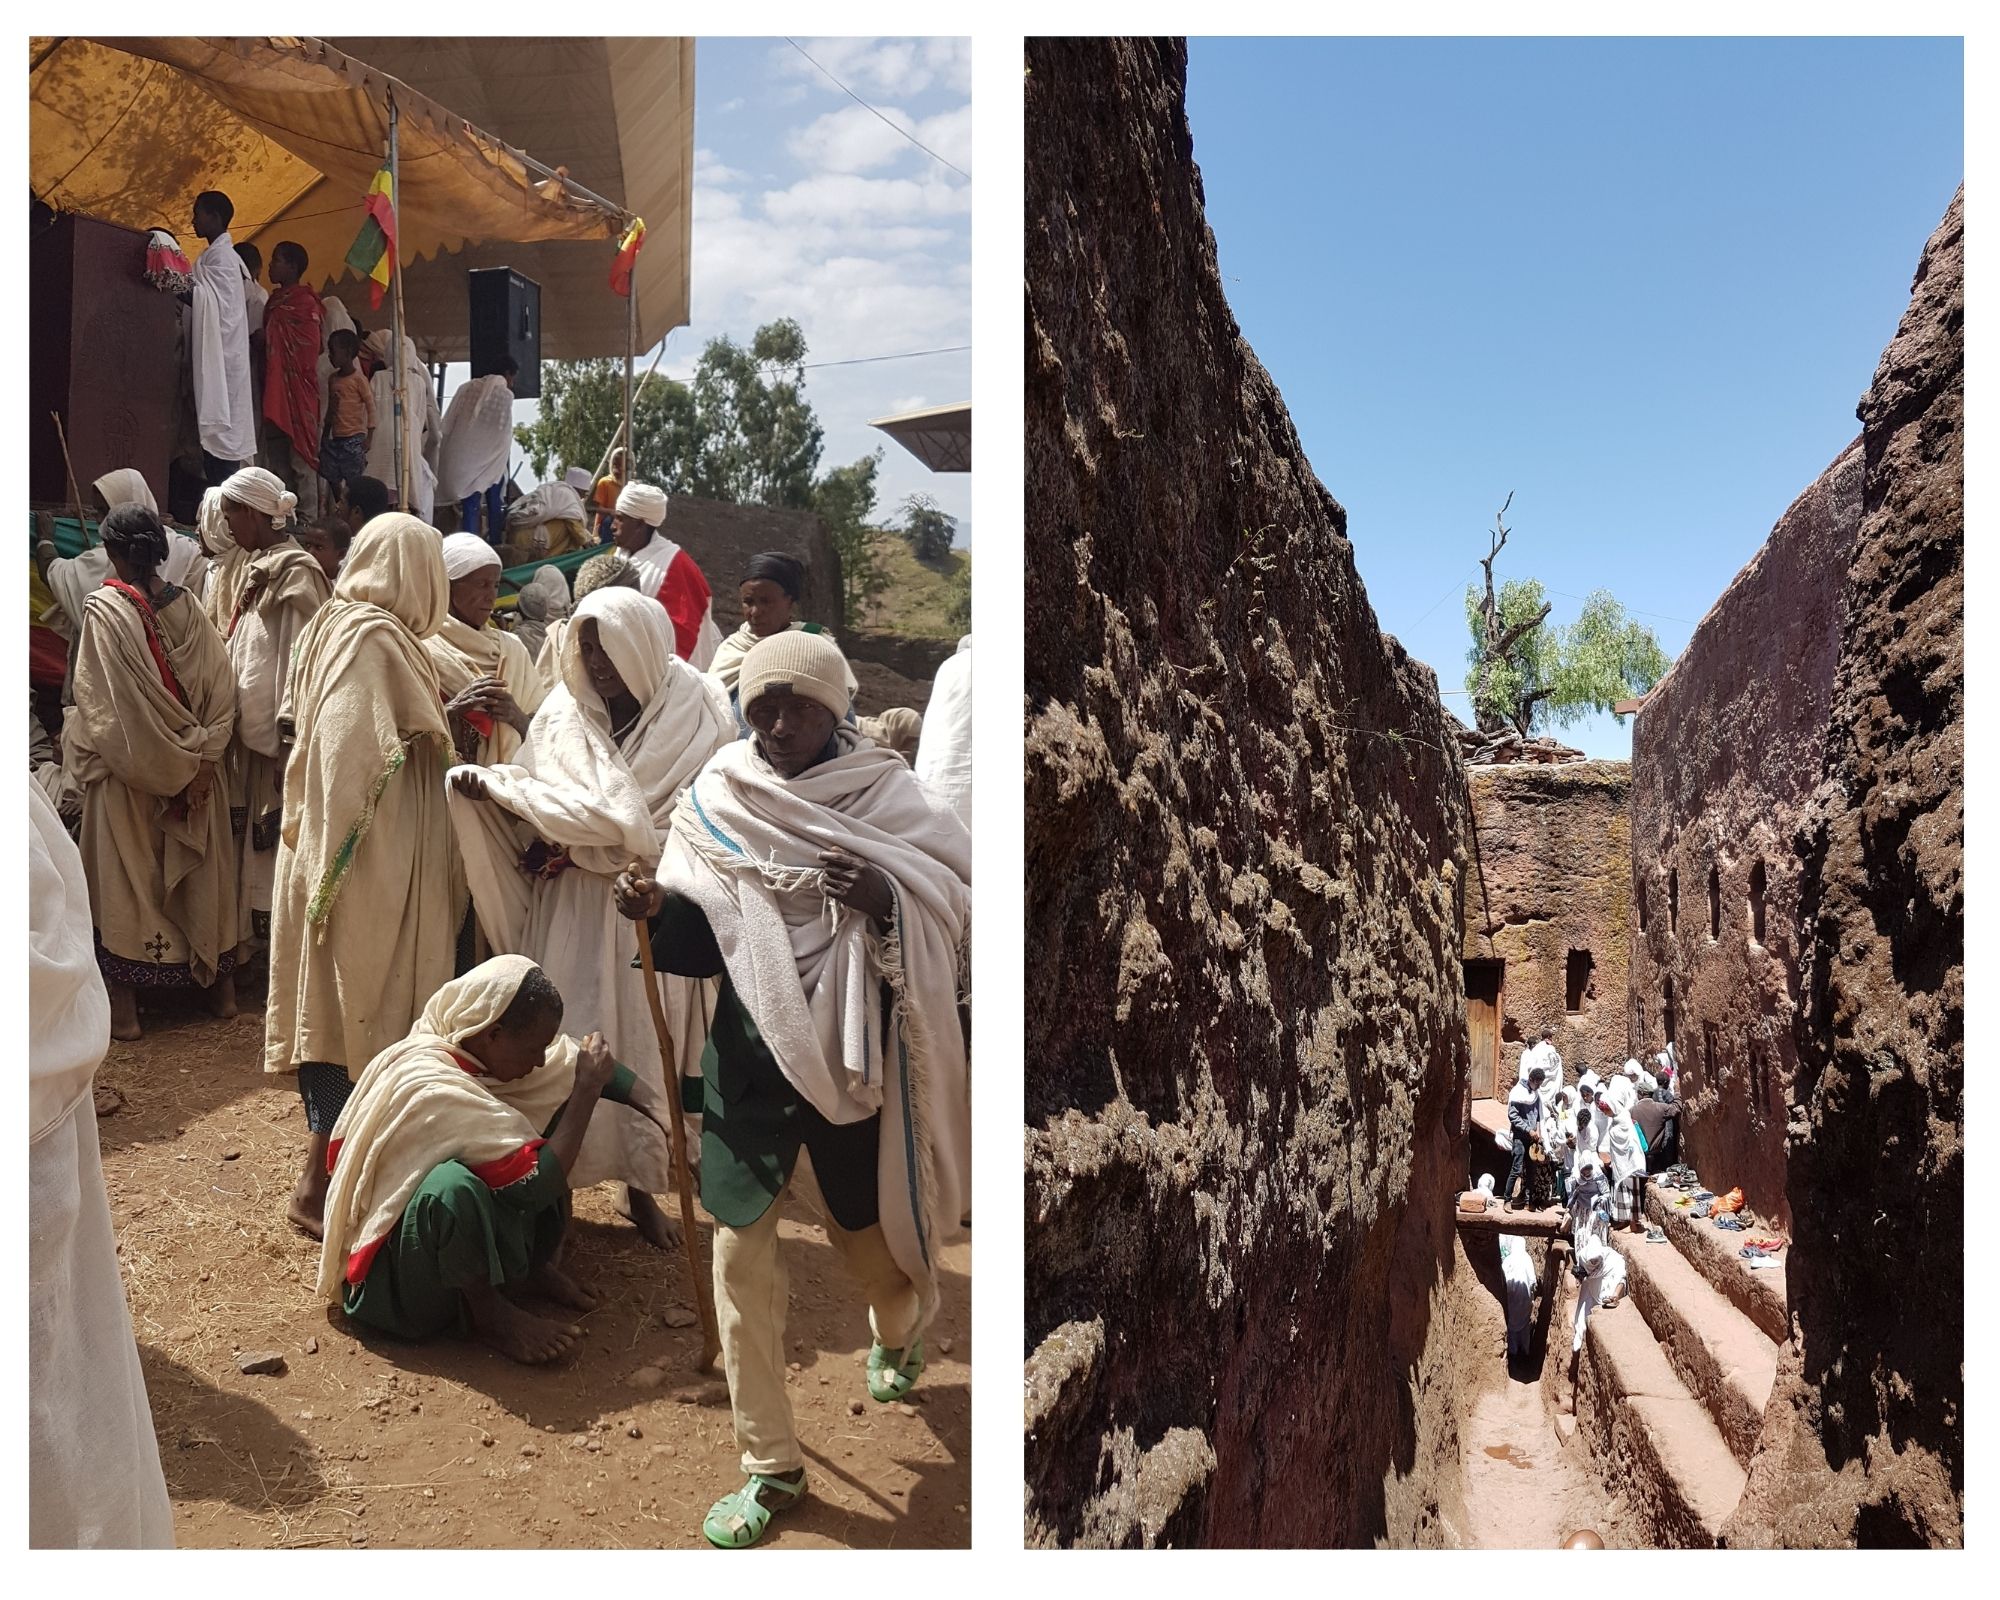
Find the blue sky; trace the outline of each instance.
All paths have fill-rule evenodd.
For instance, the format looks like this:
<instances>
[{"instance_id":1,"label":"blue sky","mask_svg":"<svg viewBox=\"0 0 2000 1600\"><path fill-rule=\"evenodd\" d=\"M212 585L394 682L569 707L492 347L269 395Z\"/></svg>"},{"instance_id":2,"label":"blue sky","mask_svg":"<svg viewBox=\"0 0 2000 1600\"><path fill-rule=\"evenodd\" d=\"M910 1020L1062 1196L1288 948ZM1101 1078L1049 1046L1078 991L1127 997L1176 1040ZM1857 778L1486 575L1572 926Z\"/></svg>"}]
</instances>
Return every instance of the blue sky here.
<instances>
[{"instance_id":1,"label":"blue sky","mask_svg":"<svg viewBox=\"0 0 2000 1600\"><path fill-rule=\"evenodd\" d=\"M1905 307L1916 258L1963 176L1963 64L1958 40L1194 40L1190 48L1189 115L1227 295L1249 342L1277 381L1315 471L1346 508L1357 560L1380 624L1460 691L1468 640L1462 603L1502 498L1515 493L1499 575L1541 578L1563 623L1594 588L1607 587L1654 629L1670 657L1795 498L1859 431L1853 412ZM1630 731L1605 715L1558 734L1596 756L1628 756Z\"/></svg>"},{"instance_id":2,"label":"blue sky","mask_svg":"<svg viewBox=\"0 0 2000 1600\"><path fill-rule=\"evenodd\" d=\"M971 344L970 182L930 157L838 89L783 39L702 39L697 45L691 325L672 334L660 374L685 379L707 340L722 333L745 342L759 324L789 315L804 326L810 364ZM967 529L971 513L970 474L936 475L867 422L872 417L970 399L971 356L965 352L808 371L806 391L826 432L821 471L883 447L876 518L885 520L910 492L928 493ZM966 39L801 39L798 43L848 87L952 164L971 174L970 53ZM454 365L446 381L454 389L470 369ZM533 402L519 402L521 421L534 415Z\"/></svg>"}]
</instances>

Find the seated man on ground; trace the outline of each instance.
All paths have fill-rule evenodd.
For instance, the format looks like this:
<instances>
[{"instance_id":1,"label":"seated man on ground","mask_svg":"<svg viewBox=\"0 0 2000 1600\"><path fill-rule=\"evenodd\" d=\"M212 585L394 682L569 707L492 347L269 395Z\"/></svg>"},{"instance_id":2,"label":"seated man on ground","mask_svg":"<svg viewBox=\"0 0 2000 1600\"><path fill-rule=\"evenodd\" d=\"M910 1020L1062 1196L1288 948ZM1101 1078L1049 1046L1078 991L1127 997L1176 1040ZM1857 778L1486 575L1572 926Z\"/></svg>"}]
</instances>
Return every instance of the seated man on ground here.
<instances>
[{"instance_id":1,"label":"seated man on ground","mask_svg":"<svg viewBox=\"0 0 2000 1600\"><path fill-rule=\"evenodd\" d=\"M330 1142L319 1292L359 1323L402 1338L423 1339L454 1332L478 1338L519 1362L553 1361L570 1349L582 1330L523 1310L513 1297L534 1295L574 1312L593 1310L597 1300L560 1270L559 1257L569 1212L570 1178L599 1100L628 1104L665 1127L666 1111L595 1033L580 1042L561 1034L563 998L539 967L521 955L495 957L438 989L407 1037L372 1060L340 1114Z\"/></svg>"}]
</instances>

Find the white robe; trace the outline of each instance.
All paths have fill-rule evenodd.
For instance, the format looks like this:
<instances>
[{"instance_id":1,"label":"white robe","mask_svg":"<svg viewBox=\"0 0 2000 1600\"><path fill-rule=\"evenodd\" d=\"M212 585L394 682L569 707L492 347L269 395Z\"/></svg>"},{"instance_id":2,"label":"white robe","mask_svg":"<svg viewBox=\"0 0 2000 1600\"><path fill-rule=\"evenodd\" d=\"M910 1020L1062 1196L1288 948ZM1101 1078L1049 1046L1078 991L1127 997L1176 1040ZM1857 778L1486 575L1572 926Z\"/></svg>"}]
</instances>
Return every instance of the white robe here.
<instances>
[{"instance_id":1,"label":"white robe","mask_svg":"<svg viewBox=\"0 0 2000 1600\"><path fill-rule=\"evenodd\" d=\"M29 1545L34 1548L172 1548L173 1526L145 1384L119 1269L91 1089L109 1042L109 1001L93 950L91 913L83 862L52 807L31 779L29 805L30 1102L28 1327Z\"/></svg>"},{"instance_id":2,"label":"white robe","mask_svg":"<svg viewBox=\"0 0 2000 1600\"><path fill-rule=\"evenodd\" d=\"M451 398L442 420L437 495L444 504L453 505L505 479L513 442L514 396L507 379L501 374L492 374L462 383Z\"/></svg>"},{"instance_id":3,"label":"white robe","mask_svg":"<svg viewBox=\"0 0 2000 1600\"><path fill-rule=\"evenodd\" d=\"M430 373L419 357L413 339L404 336L406 457L410 469L411 503L401 508L428 523L434 520L437 463L441 423ZM376 414L376 423L366 460L367 474L388 485L394 497L398 492L395 458L393 371L386 363L370 379ZM392 335L385 329L370 334L367 347L387 362Z\"/></svg>"},{"instance_id":4,"label":"white robe","mask_svg":"<svg viewBox=\"0 0 2000 1600\"><path fill-rule=\"evenodd\" d=\"M656 600L665 583L669 568L682 548L656 528L647 545L626 555L637 573L639 591ZM712 599L710 606L703 614L696 642L688 660L697 672L708 672L723 637L713 619Z\"/></svg>"},{"instance_id":5,"label":"white robe","mask_svg":"<svg viewBox=\"0 0 2000 1600\"><path fill-rule=\"evenodd\" d=\"M917 778L932 793L949 806L970 830L972 797L972 700L971 635L961 638L956 653L939 667L926 711L914 768Z\"/></svg>"},{"instance_id":6,"label":"white robe","mask_svg":"<svg viewBox=\"0 0 2000 1600\"><path fill-rule=\"evenodd\" d=\"M193 387L201 449L224 461L242 463L256 455L256 427L249 345L249 326L245 302L246 272L227 231L213 241L194 264L191 290Z\"/></svg>"}]
</instances>

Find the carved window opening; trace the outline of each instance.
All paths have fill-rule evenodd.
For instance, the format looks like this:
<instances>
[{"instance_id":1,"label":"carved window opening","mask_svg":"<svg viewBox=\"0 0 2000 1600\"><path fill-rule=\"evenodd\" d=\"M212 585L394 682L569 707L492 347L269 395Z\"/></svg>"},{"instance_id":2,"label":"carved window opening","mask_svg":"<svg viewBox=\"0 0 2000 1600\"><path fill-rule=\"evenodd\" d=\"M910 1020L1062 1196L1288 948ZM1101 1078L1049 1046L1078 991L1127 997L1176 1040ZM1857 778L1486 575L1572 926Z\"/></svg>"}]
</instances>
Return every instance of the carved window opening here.
<instances>
[{"instance_id":1,"label":"carved window opening","mask_svg":"<svg viewBox=\"0 0 2000 1600\"><path fill-rule=\"evenodd\" d=\"M1712 1023L1703 1023L1703 1058L1710 1070L1714 1070L1718 1051L1716 1025ZM1692 1090L1692 1082L1688 1087Z\"/></svg>"},{"instance_id":2,"label":"carved window opening","mask_svg":"<svg viewBox=\"0 0 2000 1600\"><path fill-rule=\"evenodd\" d=\"M1566 965L1566 1011L1571 1014L1582 1014L1590 1000L1594 999L1593 958L1588 949L1571 949L1568 953Z\"/></svg>"},{"instance_id":3,"label":"carved window opening","mask_svg":"<svg viewBox=\"0 0 2000 1600\"><path fill-rule=\"evenodd\" d=\"M1721 895L1719 867L1712 864L1709 876L1709 902L1711 930L1710 935L1711 941L1719 938L1721 923Z\"/></svg>"},{"instance_id":4,"label":"carved window opening","mask_svg":"<svg viewBox=\"0 0 2000 1600\"><path fill-rule=\"evenodd\" d=\"M1669 933L1677 933L1678 911L1678 868L1670 869L1668 887Z\"/></svg>"},{"instance_id":5,"label":"carved window opening","mask_svg":"<svg viewBox=\"0 0 2000 1600\"><path fill-rule=\"evenodd\" d=\"M1749 897L1752 939L1760 945L1765 940L1766 872L1764 864L1760 861L1754 864L1749 877Z\"/></svg>"},{"instance_id":6,"label":"carved window opening","mask_svg":"<svg viewBox=\"0 0 2000 1600\"><path fill-rule=\"evenodd\" d=\"M1673 980L1669 977L1664 982L1662 1020L1666 1041L1670 1045L1674 1044L1676 1039L1676 1016Z\"/></svg>"}]
</instances>

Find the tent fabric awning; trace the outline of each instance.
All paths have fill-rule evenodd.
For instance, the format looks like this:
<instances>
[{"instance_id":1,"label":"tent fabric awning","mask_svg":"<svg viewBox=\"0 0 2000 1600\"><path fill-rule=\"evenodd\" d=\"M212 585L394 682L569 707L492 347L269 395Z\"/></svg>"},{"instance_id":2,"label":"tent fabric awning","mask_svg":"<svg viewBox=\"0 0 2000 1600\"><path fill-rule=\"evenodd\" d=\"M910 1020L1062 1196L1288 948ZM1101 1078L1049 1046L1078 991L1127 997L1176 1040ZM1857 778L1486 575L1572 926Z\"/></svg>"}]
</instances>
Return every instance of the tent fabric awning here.
<instances>
[{"instance_id":1,"label":"tent fabric awning","mask_svg":"<svg viewBox=\"0 0 2000 1600\"><path fill-rule=\"evenodd\" d=\"M362 224L365 192L385 153L391 90L398 105L406 329L430 359L464 360L469 351L466 270L507 264L543 285L545 357L622 353L627 305L607 284L616 239L631 211L647 217L648 241L636 274L642 344L687 321L688 199L692 178L693 45L688 39L625 41L588 40L398 39L368 40L369 56L313 38L146 38L30 40L31 187L46 203L138 229L168 228L194 253L189 221L193 195L210 187L229 193L237 211L231 237L264 250L287 238L307 249L310 280L367 318L365 289L343 260ZM510 115L469 120L465 98ZM539 166L568 166L568 182L544 175ZM494 78L530 79L491 93Z\"/></svg>"},{"instance_id":2,"label":"tent fabric awning","mask_svg":"<svg viewBox=\"0 0 2000 1600\"><path fill-rule=\"evenodd\" d=\"M934 472L971 472L971 407L968 402L910 412L872 420L869 425L887 433Z\"/></svg>"}]
</instances>

